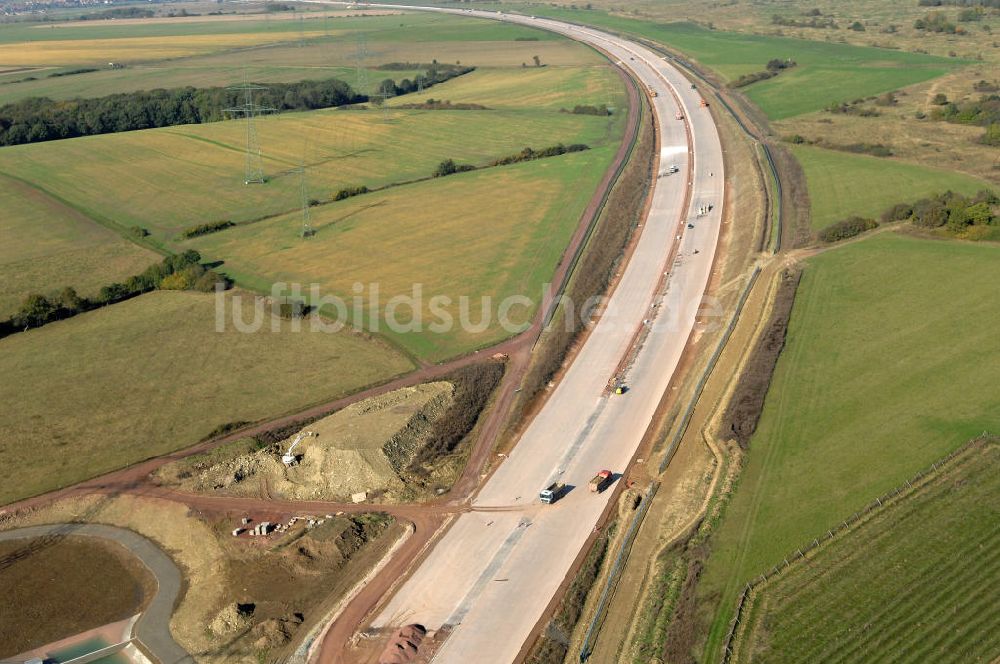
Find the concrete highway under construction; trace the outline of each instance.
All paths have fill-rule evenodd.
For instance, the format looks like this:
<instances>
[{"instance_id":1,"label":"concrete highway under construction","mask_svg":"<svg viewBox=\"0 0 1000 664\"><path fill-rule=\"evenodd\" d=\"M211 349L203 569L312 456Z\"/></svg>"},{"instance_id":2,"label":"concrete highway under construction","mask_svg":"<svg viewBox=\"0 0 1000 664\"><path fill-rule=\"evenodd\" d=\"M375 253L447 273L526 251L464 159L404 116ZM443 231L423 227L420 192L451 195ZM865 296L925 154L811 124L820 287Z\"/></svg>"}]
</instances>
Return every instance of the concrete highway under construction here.
<instances>
[{"instance_id":1,"label":"concrete highway under construction","mask_svg":"<svg viewBox=\"0 0 1000 664\"><path fill-rule=\"evenodd\" d=\"M479 490L469 511L460 514L417 567L372 617L371 627L388 628L417 622L432 631L446 629L451 633L433 660L445 664L473 661L514 662L605 510L613 492L590 493L586 483L603 467L620 472L629 466L676 371L696 321L713 268L722 219L724 192L723 153L717 128L697 89L660 55L634 42L596 30L547 19L483 11L377 5L381 7L446 12L522 24L558 33L600 49L650 92L659 140L659 164L647 216L640 226L638 241L601 318L544 405L525 430L510 456ZM554 482L566 483L565 496L550 506L539 503L538 490ZM320 649L319 659L326 662L350 661L341 644L329 642ZM617 395L608 387L620 381L629 389Z\"/></svg>"}]
</instances>

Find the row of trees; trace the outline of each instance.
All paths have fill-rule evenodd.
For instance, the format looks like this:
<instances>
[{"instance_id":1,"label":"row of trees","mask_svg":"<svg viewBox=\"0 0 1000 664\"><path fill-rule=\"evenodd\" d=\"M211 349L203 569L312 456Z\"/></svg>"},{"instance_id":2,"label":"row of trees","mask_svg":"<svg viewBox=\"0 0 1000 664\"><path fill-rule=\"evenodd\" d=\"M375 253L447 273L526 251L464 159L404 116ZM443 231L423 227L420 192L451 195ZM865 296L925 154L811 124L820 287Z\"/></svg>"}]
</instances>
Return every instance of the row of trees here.
<instances>
[{"instance_id":1,"label":"row of trees","mask_svg":"<svg viewBox=\"0 0 1000 664\"><path fill-rule=\"evenodd\" d=\"M971 197L950 191L910 203L899 203L886 210L881 216L881 223L908 222L915 226L930 229L942 229L956 235L964 235L971 229L997 225L996 205L1000 205L1000 198L992 191L984 190ZM819 237L822 241L833 242L849 238L878 227L879 223L872 219L855 216L831 225L821 231Z\"/></svg>"},{"instance_id":2,"label":"row of trees","mask_svg":"<svg viewBox=\"0 0 1000 664\"><path fill-rule=\"evenodd\" d=\"M228 288L229 283L226 278L200 264L201 257L197 251L189 250L182 254L169 256L152 265L140 274L132 276L124 282L113 283L101 288L98 295L93 298L83 298L73 287L67 287L52 295L32 294L26 298L17 312L7 320L0 322L0 337L19 331L41 326L54 321L69 318L83 312L119 302L156 289L169 290L195 290L210 293L219 282Z\"/></svg>"},{"instance_id":3,"label":"row of trees","mask_svg":"<svg viewBox=\"0 0 1000 664\"><path fill-rule=\"evenodd\" d=\"M116 94L96 98L59 101L41 97L29 98L0 107L0 145L11 145L176 125L204 123L224 119L227 109L243 104L242 91L218 87L203 88L185 87ZM267 84L266 89L255 91L255 101L262 106L280 110L310 110L366 101L365 97L354 92L348 84L336 78L283 84Z\"/></svg>"},{"instance_id":4,"label":"row of trees","mask_svg":"<svg viewBox=\"0 0 1000 664\"><path fill-rule=\"evenodd\" d=\"M882 214L883 222L900 221L908 221L914 225L926 228L945 228L952 233L962 233L972 226L990 226L995 224L997 219L994 209L1000 202L1000 197L991 191L984 190L971 197L949 191L929 198L921 199L911 204L907 203L897 204Z\"/></svg>"},{"instance_id":5,"label":"row of trees","mask_svg":"<svg viewBox=\"0 0 1000 664\"><path fill-rule=\"evenodd\" d=\"M486 167L494 167L507 165L544 158L588 150L589 146L582 144L572 144L568 146L559 144L536 150L527 146L517 153L496 159L490 162ZM451 159L446 159L440 163L433 174L433 177L442 177L461 172L477 170L476 166L469 164L460 164Z\"/></svg>"},{"instance_id":6,"label":"row of trees","mask_svg":"<svg viewBox=\"0 0 1000 664\"><path fill-rule=\"evenodd\" d=\"M428 66L425 74L418 74L412 79L404 78L399 83L387 78L380 83L377 89L378 96L384 99L423 90L436 84L445 82L453 78L472 72L476 68L458 65L446 65L434 63Z\"/></svg>"}]
</instances>

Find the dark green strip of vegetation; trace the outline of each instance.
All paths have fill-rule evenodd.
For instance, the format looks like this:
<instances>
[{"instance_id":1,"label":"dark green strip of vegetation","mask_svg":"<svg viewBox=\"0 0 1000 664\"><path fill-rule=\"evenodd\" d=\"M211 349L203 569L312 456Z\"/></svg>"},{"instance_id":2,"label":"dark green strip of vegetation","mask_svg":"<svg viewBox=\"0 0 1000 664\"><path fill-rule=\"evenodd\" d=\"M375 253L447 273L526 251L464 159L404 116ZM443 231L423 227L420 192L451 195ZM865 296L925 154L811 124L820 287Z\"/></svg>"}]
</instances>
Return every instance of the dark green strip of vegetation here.
<instances>
[{"instance_id":1,"label":"dark green strip of vegetation","mask_svg":"<svg viewBox=\"0 0 1000 664\"><path fill-rule=\"evenodd\" d=\"M183 231L182 235L186 238L191 238L209 234L223 230L236 225L233 221L225 220L226 221L211 222L191 227Z\"/></svg>"},{"instance_id":2,"label":"dark green strip of vegetation","mask_svg":"<svg viewBox=\"0 0 1000 664\"><path fill-rule=\"evenodd\" d=\"M611 110L608 108L603 106L587 105L575 105L572 110L560 109L560 112L583 115L608 116L612 114Z\"/></svg>"},{"instance_id":3,"label":"dark green strip of vegetation","mask_svg":"<svg viewBox=\"0 0 1000 664\"><path fill-rule=\"evenodd\" d=\"M823 229L819 234L819 239L824 242L831 243L851 238L878 227L878 223L872 219L857 216L853 216L832 224Z\"/></svg>"},{"instance_id":4,"label":"dark green strip of vegetation","mask_svg":"<svg viewBox=\"0 0 1000 664\"><path fill-rule=\"evenodd\" d=\"M69 318L81 313L119 302L156 289L169 290L195 290L209 293L220 283L227 287L229 283L224 277L200 264L201 256L195 250L189 250L179 255L168 256L158 263L153 264L142 273L131 277L123 283L115 283L102 287L97 298L91 299L80 297L74 288L67 287L57 294L52 295L32 294L27 297L18 311L6 321L0 321L0 339L13 333L39 327L55 321Z\"/></svg>"},{"instance_id":5,"label":"dark green strip of vegetation","mask_svg":"<svg viewBox=\"0 0 1000 664\"><path fill-rule=\"evenodd\" d=\"M764 71L748 74L744 74L734 81L729 83L729 87L734 88L744 87L751 84L777 76L782 70L795 67L797 63L789 59L773 59L768 62Z\"/></svg>"},{"instance_id":6,"label":"dark green strip of vegetation","mask_svg":"<svg viewBox=\"0 0 1000 664\"><path fill-rule=\"evenodd\" d=\"M46 98L29 98L0 107L0 145L4 146L185 124L198 124L224 119L227 109L239 107L244 103L242 91L218 87L202 88L186 87L115 94L97 98L56 101ZM336 79L283 84L268 84L254 94L255 104L278 111L293 110L310 110L337 106L367 100L364 96L355 93L348 84Z\"/></svg>"},{"instance_id":7,"label":"dark green strip of vegetation","mask_svg":"<svg viewBox=\"0 0 1000 664\"><path fill-rule=\"evenodd\" d=\"M526 147L517 153L496 159L481 168L488 168L502 166L583 151L590 149L586 144L572 144L568 146L558 144L538 150ZM459 164L452 159L446 159L440 163L433 174L434 177L442 177L457 173L478 170L476 166L468 164Z\"/></svg>"}]
</instances>

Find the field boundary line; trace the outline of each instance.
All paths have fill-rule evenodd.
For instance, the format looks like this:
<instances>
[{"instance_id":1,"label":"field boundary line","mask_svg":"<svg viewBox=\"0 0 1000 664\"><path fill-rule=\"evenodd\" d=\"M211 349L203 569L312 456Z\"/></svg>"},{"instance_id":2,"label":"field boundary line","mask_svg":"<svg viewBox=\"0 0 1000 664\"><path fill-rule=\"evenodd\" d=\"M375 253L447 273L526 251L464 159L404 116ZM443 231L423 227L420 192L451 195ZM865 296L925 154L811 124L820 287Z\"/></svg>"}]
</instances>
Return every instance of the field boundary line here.
<instances>
[{"instance_id":1,"label":"field boundary line","mask_svg":"<svg viewBox=\"0 0 1000 664\"><path fill-rule=\"evenodd\" d=\"M737 661L741 645L746 637L753 632L752 612L758 593L787 570L812 556L831 542L853 532L859 527L884 510L911 496L953 465L959 459L995 437L990 432L984 431L891 490L877 497L819 537L786 557L766 572L759 575L746 584L737 601L732 620L723 645L720 664L728 664Z\"/></svg>"}]
</instances>

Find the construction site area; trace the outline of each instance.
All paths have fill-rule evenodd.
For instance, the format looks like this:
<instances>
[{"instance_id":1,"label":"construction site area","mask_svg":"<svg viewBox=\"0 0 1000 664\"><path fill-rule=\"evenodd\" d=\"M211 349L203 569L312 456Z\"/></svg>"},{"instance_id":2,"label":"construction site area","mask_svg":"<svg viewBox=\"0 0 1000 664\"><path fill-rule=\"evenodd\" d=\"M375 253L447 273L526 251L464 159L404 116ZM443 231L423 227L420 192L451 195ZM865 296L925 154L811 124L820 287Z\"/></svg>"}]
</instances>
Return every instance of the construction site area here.
<instances>
[{"instance_id":1,"label":"construction site area","mask_svg":"<svg viewBox=\"0 0 1000 664\"><path fill-rule=\"evenodd\" d=\"M156 478L164 486L186 491L249 497L270 497L287 500L318 500L340 502L407 502L419 497L428 483L448 478L423 476L420 485L415 482L413 464L417 454L434 433L434 425L442 419L453 402L454 387L450 382L439 381L400 389L354 403L335 413L311 423L284 440L259 448L255 440L242 440L166 465L157 472Z\"/></svg>"}]
</instances>

